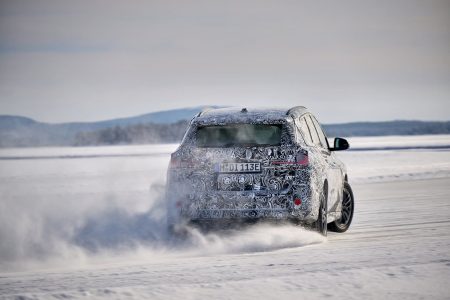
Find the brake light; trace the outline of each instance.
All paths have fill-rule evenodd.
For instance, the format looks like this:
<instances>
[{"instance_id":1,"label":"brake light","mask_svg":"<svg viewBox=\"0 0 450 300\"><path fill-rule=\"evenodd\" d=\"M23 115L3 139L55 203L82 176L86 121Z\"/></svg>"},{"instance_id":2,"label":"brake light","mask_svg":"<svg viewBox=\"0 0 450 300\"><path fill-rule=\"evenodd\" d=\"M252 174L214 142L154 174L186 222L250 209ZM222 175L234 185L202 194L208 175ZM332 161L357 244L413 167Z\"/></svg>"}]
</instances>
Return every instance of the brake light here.
<instances>
[{"instance_id":1,"label":"brake light","mask_svg":"<svg viewBox=\"0 0 450 300\"><path fill-rule=\"evenodd\" d=\"M172 156L170 160L169 167L171 169L175 169L180 168L181 164L181 160L179 158Z\"/></svg>"},{"instance_id":2,"label":"brake light","mask_svg":"<svg viewBox=\"0 0 450 300\"><path fill-rule=\"evenodd\" d=\"M301 152L296 155L296 160L297 164L302 165L308 165L309 161L307 152L305 153L301 153Z\"/></svg>"},{"instance_id":3,"label":"brake light","mask_svg":"<svg viewBox=\"0 0 450 300\"><path fill-rule=\"evenodd\" d=\"M272 164L277 165L298 165L307 166L309 162L308 155L307 153L298 153L295 158L295 161L272 161Z\"/></svg>"},{"instance_id":4,"label":"brake light","mask_svg":"<svg viewBox=\"0 0 450 300\"><path fill-rule=\"evenodd\" d=\"M193 168L195 165L192 160L182 160L181 158L174 156L172 156L169 164L169 168L172 169L189 168Z\"/></svg>"}]
</instances>

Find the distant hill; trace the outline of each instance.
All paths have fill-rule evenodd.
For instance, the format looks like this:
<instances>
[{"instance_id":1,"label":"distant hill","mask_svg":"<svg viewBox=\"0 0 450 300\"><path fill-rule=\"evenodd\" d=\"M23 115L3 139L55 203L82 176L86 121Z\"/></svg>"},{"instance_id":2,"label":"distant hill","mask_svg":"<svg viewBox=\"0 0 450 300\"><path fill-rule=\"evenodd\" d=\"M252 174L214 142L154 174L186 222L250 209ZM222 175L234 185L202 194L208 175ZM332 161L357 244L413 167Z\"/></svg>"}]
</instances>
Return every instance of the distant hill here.
<instances>
[{"instance_id":1,"label":"distant hill","mask_svg":"<svg viewBox=\"0 0 450 300\"><path fill-rule=\"evenodd\" d=\"M76 122L53 124L49 123L39 122L29 118L18 116L0 115L0 147L16 147L39 146L68 146L80 144L78 137L80 135L110 128L118 127L123 128L136 125L151 124L167 125L191 119L196 114L206 107L212 106L205 106L203 107L197 107L177 109L150 113L132 117L107 120L95 122ZM173 138L168 139L173 141Z\"/></svg>"},{"instance_id":2,"label":"distant hill","mask_svg":"<svg viewBox=\"0 0 450 300\"><path fill-rule=\"evenodd\" d=\"M78 122L54 124L39 122L29 118L18 116L0 115L0 147L11 147L97 145L156 143L179 142L190 119L204 107L194 107L157 112L126 118L115 119L96 122ZM450 122L404 121L390 121L386 122L357 122L341 124L325 124L324 129L328 136L340 136L344 137L355 136L411 135L430 134L450 134Z\"/></svg>"},{"instance_id":3,"label":"distant hill","mask_svg":"<svg viewBox=\"0 0 450 300\"><path fill-rule=\"evenodd\" d=\"M39 123L34 120L26 117L17 116L5 115L0 115L0 130L13 130L19 128L27 127L32 126L33 126Z\"/></svg>"},{"instance_id":4,"label":"distant hill","mask_svg":"<svg viewBox=\"0 0 450 300\"><path fill-rule=\"evenodd\" d=\"M127 126L131 125L152 123L157 124L168 124L175 123L182 120L190 120L195 115L201 111L206 107L193 107L191 108L186 108L176 109L164 111L154 112L146 114L125 118L121 118L102 121L94 122L84 122L70 123L60 124L71 128L72 129L76 128L79 129L92 129L107 128L117 126ZM218 108L218 106L209 106L207 107Z\"/></svg>"}]
</instances>

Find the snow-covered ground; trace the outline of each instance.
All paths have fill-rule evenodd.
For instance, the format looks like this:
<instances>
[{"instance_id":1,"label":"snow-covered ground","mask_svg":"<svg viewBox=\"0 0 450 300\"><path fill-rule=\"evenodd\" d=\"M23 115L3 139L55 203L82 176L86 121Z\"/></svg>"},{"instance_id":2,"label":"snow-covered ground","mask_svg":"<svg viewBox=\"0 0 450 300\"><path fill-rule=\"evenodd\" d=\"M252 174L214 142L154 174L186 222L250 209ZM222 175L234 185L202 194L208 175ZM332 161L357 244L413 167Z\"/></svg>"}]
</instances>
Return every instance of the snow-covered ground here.
<instances>
[{"instance_id":1,"label":"snow-covered ground","mask_svg":"<svg viewBox=\"0 0 450 300\"><path fill-rule=\"evenodd\" d=\"M381 149L386 148L390 149L394 148L429 148L433 149L444 148L450 148L450 135L444 135L430 135L408 136L399 136L369 137L352 137L348 139L350 143L352 149L358 150L375 149Z\"/></svg>"},{"instance_id":2,"label":"snow-covered ground","mask_svg":"<svg viewBox=\"0 0 450 300\"><path fill-rule=\"evenodd\" d=\"M354 221L349 231L343 234L331 234L326 238L293 226L256 226L239 231L204 234L192 231L186 240L175 239L165 232L163 203L161 197L169 154L177 145L70 148L0 149L0 298L37 299L83 298L188 299L216 298L221 299L249 298L278 299L310 298L387 299L450 299L450 150L437 148L450 144L450 136L420 137L390 137L349 139L355 149L424 146L429 149L413 150L352 151L338 153L346 164L357 201Z\"/></svg>"}]
</instances>

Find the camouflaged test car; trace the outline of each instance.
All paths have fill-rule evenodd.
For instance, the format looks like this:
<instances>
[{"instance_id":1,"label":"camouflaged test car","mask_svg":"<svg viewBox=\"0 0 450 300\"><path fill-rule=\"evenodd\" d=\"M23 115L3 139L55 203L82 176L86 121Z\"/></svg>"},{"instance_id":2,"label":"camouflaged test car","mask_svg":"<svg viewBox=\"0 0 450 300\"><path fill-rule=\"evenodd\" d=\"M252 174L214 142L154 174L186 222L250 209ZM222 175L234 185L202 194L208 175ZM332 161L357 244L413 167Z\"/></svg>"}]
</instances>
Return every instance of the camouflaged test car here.
<instances>
[{"instance_id":1,"label":"camouflaged test car","mask_svg":"<svg viewBox=\"0 0 450 300\"><path fill-rule=\"evenodd\" d=\"M349 227L353 216L354 202L345 167L333 151L348 149L349 145L345 139L335 137L333 146L329 145L327 139L315 117L305 107L299 106L289 109L268 109L226 108L214 109L202 112L193 118L178 149L172 154L168 172L166 196L169 226L174 227L185 223L204 224L235 223L262 220L291 221L313 227L326 236L327 229L338 232L345 232Z\"/></svg>"}]
</instances>

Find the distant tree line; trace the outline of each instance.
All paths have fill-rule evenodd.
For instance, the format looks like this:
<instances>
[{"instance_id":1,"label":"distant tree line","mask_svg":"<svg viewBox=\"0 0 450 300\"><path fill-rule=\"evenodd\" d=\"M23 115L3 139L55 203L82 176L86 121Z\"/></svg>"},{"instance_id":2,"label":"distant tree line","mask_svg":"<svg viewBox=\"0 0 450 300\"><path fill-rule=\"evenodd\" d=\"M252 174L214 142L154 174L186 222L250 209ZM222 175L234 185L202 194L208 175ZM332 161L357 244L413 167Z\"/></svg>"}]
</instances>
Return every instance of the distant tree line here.
<instances>
[{"instance_id":1,"label":"distant tree line","mask_svg":"<svg viewBox=\"0 0 450 300\"><path fill-rule=\"evenodd\" d=\"M157 124L151 123L122 126L114 126L114 127L90 131L79 132L75 137L74 145L77 146L105 145L128 144L141 144L164 143L176 143L180 141L189 123L188 121L183 120L170 124Z\"/></svg>"},{"instance_id":2,"label":"distant tree line","mask_svg":"<svg viewBox=\"0 0 450 300\"><path fill-rule=\"evenodd\" d=\"M189 123L186 119L178 122L170 124L157 124L151 123L123 126L118 126L90 131L85 131L77 133L74 140L74 145L79 146L102 145L131 144L173 143L180 142ZM365 122L342 124L332 124L323 126L325 131L329 137L342 136L342 137L357 136L409 135L426 134L450 134L450 122L432 122L410 121L392 121L388 122Z\"/></svg>"},{"instance_id":3,"label":"distant tree line","mask_svg":"<svg viewBox=\"0 0 450 300\"><path fill-rule=\"evenodd\" d=\"M0 116L0 147L70 146L83 146L129 144L176 143L180 142L189 122L184 120L169 124L153 123L144 122L125 125L111 125L100 127L92 127L97 124L54 124L40 123L27 118L10 116ZM329 137L334 137L400 135L441 134L450 134L450 122L406 121L390 121L386 122L358 122L343 124L324 124L323 128Z\"/></svg>"}]
</instances>

